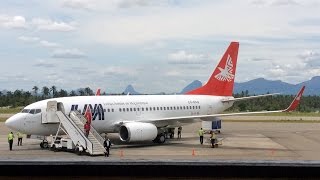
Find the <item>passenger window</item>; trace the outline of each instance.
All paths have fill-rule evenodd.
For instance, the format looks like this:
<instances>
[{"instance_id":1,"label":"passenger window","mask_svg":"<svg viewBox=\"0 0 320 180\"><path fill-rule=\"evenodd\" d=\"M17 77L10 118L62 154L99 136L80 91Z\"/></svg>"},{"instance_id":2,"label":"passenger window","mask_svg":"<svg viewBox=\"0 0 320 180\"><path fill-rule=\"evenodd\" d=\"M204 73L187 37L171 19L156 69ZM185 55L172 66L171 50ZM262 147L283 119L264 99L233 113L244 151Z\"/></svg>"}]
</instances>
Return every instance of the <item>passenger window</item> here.
<instances>
[{"instance_id":1,"label":"passenger window","mask_svg":"<svg viewBox=\"0 0 320 180\"><path fill-rule=\"evenodd\" d=\"M189 109L187 105L186 108L187 109Z\"/></svg>"},{"instance_id":2,"label":"passenger window","mask_svg":"<svg viewBox=\"0 0 320 180\"><path fill-rule=\"evenodd\" d=\"M134 108L134 111L136 111L136 108Z\"/></svg>"},{"instance_id":3,"label":"passenger window","mask_svg":"<svg viewBox=\"0 0 320 180\"><path fill-rule=\"evenodd\" d=\"M182 110L182 106L180 106L180 110Z\"/></svg>"},{"instance_id":4,"label":"passenger window","mask_svg":"<svg viewBox=\"0 0 320 180\"><path fill-rule=\"evenodd\" d=\"M41 109L36 109L36 113L35 111L36 114L41 113Z\"/></svg>"},{"instance_id":5,"label":"passenger window","mask_svg":"<svg viewBox=\"0 0 320 180\"><path fill-rule=\"evenodd\" d=\"M173 110L172 106L171 108L170 106L170 110Z\"/></svg>"},{"instance_id":6,"label":"passenger window","mask_svg":"<svg viewBox=\"0 0 320 180\"><path fill-rule=\"evenodd\" d=\"M157 110L159 110L159 107L157 107Z\"/></svg>"},{"instance_id":7,"label":"passenger window","mask_svg":"<svg viewBox=\"0 0 320 180\"><path fill-rule=\"evenodd\" d=\"M125 108L123 108L123 112L125 112Z\"/></svg>"},{"instance_id":8,"label":"passenger window","mask_svg":"<svg viewBox=\"0 0 320 180\"><path fill-rule=\"evenodd\" d=\"M185 106L183 106L184 111L185 110Z\"/></svg>"},{"instance_id":9,"label":"passenger window","mask_svg":"<svg viewBox=\"0 0 320 180\"><path fill-rule=\"evenodd\" d=\"M179 110L179 106L177 106L177 110Z\"/></svg>"},{"instance_id":10,"label":"passenger window","mask_svg":"<svg viewBox=\"0 0 320 180\"><path fill-rule=\"evenodd\" d=\"M146 107L146 111L148 111L148 107Z\"/></svg>"},{"instance_id":11,"label":"passenger window","mask_svg":"<svg viewBox=\"0 0 320 180\"><path fill-rule=\"evenodd\" d=\"M190 109L193 109L191 108L193 107L189 106Z\"/></svg>"},{"instance_id":12,"label":"passenger window","mask_svg":"<svg viewBox=\"0 0 320 180\"><path fill-rule=\"evenodd\" d=\"M195 109L195 106L193 106L193 109Z\"/></svg>"},{"instance_id":13,"label":"passenger window","mask_svg":"<svg viewBox=\"0 0 320 180\"><path fill-rule=\"evenodd\" d=\"M144 111L144 108L141 108L142 111Z\"/></svg>"},{"instance_id":14,"label":"passenger window","mask_svg":"<svg viewBox=\"0 0 320 180\"><path fill-rule=\"evenodd\" d=\"M123 109L119 108L119 112L123 111L121 110Z\"/></svg>"},{"instance_id":15,"label":"passenger window","mask_svg":"<svg viewBox=\"0 0 320 180\"><path fill-rule=\"evenodd\" d=\"M154 112L156 110L154 106L153 108Z\"/></svg>"},{"instance_id":16,"label":"passenger window","mask_svg":"<svg viewBox=\"0 0 320 180\"><path fill-rule=\"evenodd\" d=\"M164 110L166 110L166 107L164 107Z\"/></svg>"},{"instance_id":17,"label":"passenger window","mask_svg":"<svg viewBox=\"0 0 320 180\"><path fill-rule=\"evenodd\" d=\"M112 112L114 112L114 109L112 109Z\"/></svg>"},{"instance_id":18,"label":"passenger window","mask_svg":"<svg viewBox=\"0 0 320 180\"><path fill-rule=\"evenodd\" d=\"M174 110L176 110L176 107L174 107Z\"/></svg>"},{"instance_id":19,"label":"passenger window","mask_svg":"<svg viewBox=\"0 0 320 180\"><path fill-rule=\"evenodd\" d=\"M140 108L137 108L137 111L140 111Z\"/></svg>"},{"instance_id":20,"label":"passenger window","mask_svg":"<svg viewBox=\"0 0 320 180\"><path fill-rule=\"evenodd\" d=\"M129 108L126 108L127 111L129 111Z\"/></svg>"},{"instance_id":21,"label":"passenger window","mask_svg":"<svg viewBox=\"0 0 320 180\"><path fill-rule=\"evenodd\" d=\"M130 111L132 111L132 108L130 108Z\"/></svg>"},{"instance_id":22,"label":"passenger window","mask_svg":"<svg viewBox=\"0 0 320 180\"><path fill-rule=\"evenodd\" d=\"M34 114L35 113L35 109L31 109L29 112L30 114Z\"/></svg>"},{"instance_id":23,"label":"passenger window","mask_svg":"<svg viewBox=\"0 0 320 180\"><path fill-rule=\"evenodd\" d=\"M160 110L162 110L162 107L160 107Z\"/></svg>"}]
</instances>

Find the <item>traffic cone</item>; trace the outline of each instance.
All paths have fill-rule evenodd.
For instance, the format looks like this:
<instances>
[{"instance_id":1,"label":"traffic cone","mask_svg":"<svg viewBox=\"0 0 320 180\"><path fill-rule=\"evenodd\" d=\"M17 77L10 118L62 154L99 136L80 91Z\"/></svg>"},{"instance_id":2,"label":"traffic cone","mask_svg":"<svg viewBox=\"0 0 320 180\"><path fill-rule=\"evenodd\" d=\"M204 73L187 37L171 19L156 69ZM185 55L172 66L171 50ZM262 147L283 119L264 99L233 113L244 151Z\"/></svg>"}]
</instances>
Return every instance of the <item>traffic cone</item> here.
<instances>
[{"instance_id":1,"label":"traffic cone","mask_svg":"<svg viewBox=\"0 0 320 180\"><path fill-rule=\"evenodd\" d=\"M123 150L120 150L120 157L121 157L125 156L123 154Z\"/></svg>"},{"instance_id":2,"label":"traffic cone","mask_svg":"<svg viewBox=\"0 0 320 180\"><path fill-rule=\"evenodd\" d=\"M195 156L195 150L193 148L192 152L192 156Z\"/></svg>"}]
</instances>

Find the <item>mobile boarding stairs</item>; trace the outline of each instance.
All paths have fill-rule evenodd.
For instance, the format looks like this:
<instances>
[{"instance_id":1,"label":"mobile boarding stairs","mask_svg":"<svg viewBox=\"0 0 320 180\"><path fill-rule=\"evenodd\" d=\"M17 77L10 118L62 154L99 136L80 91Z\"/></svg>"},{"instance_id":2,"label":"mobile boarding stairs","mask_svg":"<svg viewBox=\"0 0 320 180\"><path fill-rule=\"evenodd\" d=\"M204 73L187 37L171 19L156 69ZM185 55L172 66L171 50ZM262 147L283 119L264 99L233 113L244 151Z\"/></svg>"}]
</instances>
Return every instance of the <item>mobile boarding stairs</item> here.
<instances>
[{"instance_id":1,"label":"mobile boarding stairs","mask_svg":"<svg viewBox=\"0 0 320 180\"><path fill-rule=\"evenodd\" d=\"M71 111L69 115L65 114L64 107L62 103L55 101L48 101L47 106L46 112L42 114L42 124L52 124L56 123L60 125L54 137L50 147L54 149L55 145L54 143L58 137L59 133L63 132L69 136L73 143L75 148L75 152L79 154L83 152L87 152L91 155L105 155L106 151L103 145L104 140L98 132L91 126L90 131L88 137L85 136L84 125L87 121L83 115L77 111Z\"/></svg>"}]
</instances>

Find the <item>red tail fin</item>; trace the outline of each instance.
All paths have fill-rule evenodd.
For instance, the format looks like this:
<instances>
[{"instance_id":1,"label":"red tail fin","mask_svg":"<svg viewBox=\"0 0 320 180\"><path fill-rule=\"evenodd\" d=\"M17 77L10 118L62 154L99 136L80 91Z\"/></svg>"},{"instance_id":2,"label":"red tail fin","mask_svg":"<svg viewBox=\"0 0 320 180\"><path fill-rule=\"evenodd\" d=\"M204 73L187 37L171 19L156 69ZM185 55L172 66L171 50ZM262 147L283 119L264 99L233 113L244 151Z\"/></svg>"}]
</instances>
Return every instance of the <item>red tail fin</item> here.
<instances>
[{"instance_id":1,"label":"red tail fin","mask_svg":"<svg viewBox=\"0 0 320 180\"><path fill-rule=\"evenodd\" d=\"M208 82L203 86L197 89L191 91L185 94L207 95L226 96L232 96L236 70L237 58L238 54L239 44L238 42L231 42L228 48L210 78Z\"/></svg>"},{"instance_id":2,"label":"red tail fin","mask_svg":"<svg viewBox=\"0 0 320 180\"><path fill-rule=\"evenodd\" d=\"M100 90L101 92L100 88L98 89L97 90L95 95L97 96L100 96Z\"/></svg>"}]
</instances>

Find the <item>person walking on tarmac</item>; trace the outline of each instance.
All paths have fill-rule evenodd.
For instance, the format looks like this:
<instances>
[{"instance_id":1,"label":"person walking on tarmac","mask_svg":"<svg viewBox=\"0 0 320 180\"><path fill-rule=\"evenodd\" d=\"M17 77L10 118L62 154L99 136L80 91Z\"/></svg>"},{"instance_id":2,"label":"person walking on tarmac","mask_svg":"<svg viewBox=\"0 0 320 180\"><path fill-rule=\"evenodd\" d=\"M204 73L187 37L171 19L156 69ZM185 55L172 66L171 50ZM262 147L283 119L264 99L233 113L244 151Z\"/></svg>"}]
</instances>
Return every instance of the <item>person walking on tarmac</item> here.
<instances>
[{"instance_id":1,"label":"person walking on tarmac","mask_svg":"<svg viewBox=\"0 0 320 180\"><path fill-rule=\"evenodd\" d=\"M109 153L110 155L109 151L111 146L111 142L109 138L107 136L106 134L104 142L104 146L106 150L105 156L109 157Z\"/></svg>"},{"instance_id":2,"label":"person walking on tarmac","mask_svg":"<svg viewBox=\"0 0 320 180\"><path fill-rule=\"evenodd\" d=\"M87 120L84 126L85 136L88 137L90 129L90 125L88 121Z\"/></svg>"},{"instance_id":3,"label":"person walking on tarmac","mask_svg":"<svg viewBox=\"0 0 320 180\"><path fill-rule=\"evenodd\" d=\"M12 151L12 147L13 143L14 135L11 131L8 135L8 139L9 147L10 151Z\"/></svg>"},{"instance_id":4,"label":"person walking on tarmac","mask_svg":"<svg viewBox=\"0 0 320 180\"><path fill-rule=\"evenodd\" d=\"M215 146L216 140L216 135L214 131L211 131L210 141L211 141L212 148L216 147Z\"/></svg>"},{"instance_id":5,"label":"person walking on tarmac","mask_svg":"<svg viewBox=\"0 0 320 180\"><path fill-rule=\"evenodd\" d=\"M179 127L178 128L178 139L182 138L181 137L182 126L181 128L181 126Z\"/></svg>"},{"instance_id":6,"label":"person walking on tarmac","mask_svg":"<svg viewBox=\"0 0 320 180\"><path fill-rule=\"evenodd\" d=\"M198 132L200 139L200 144L202 145L203 144L203 140L204 130L201 128Z\"/></svg>"},{"instance_id":7,"label":"person walking on tarmac","mask_svg":"<svg viewBox=\"0 0 320 180\"><path fill-rule=\"evenodd\" d=\"M18 147L19 145L22 146L22 144L23 134L19 132L17 132L18 140Z\"/></svg>"}]
</instances>

